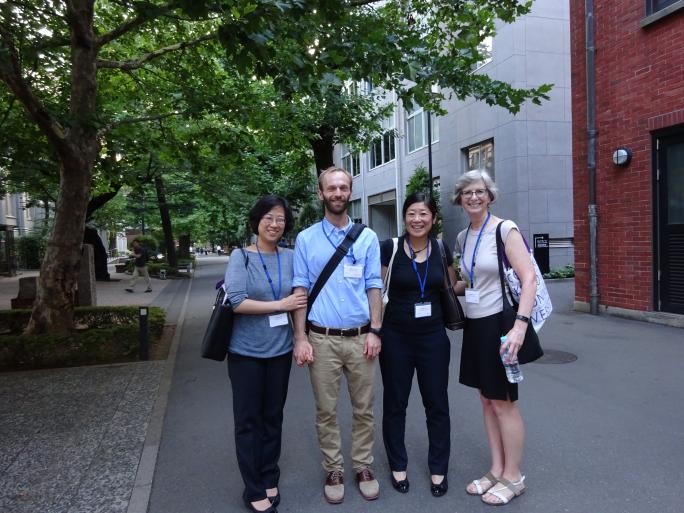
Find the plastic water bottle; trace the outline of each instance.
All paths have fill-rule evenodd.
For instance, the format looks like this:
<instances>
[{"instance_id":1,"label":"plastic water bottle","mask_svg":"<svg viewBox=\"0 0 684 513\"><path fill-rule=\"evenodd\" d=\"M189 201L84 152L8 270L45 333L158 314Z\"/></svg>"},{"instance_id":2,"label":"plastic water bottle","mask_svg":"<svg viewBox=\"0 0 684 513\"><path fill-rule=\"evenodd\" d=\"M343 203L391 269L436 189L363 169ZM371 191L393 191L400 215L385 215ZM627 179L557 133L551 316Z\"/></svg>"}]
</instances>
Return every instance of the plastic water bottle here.
<instances>
[{"instance_id":1,"label":"plastic water bottle","mask_svg":"<svg viewBox=\"0 0 684 513\"><path fill-rule=\"evenodd\" d=\"M502 362L504 366L506 372L507 378L510 383L518 383L523 381L523 377L517 358L513 361L508 364L507 359L508 349L501 355ZM502 344L506 342L506 336L502 336L500 339Z\"/></svg>"}]
</instances>

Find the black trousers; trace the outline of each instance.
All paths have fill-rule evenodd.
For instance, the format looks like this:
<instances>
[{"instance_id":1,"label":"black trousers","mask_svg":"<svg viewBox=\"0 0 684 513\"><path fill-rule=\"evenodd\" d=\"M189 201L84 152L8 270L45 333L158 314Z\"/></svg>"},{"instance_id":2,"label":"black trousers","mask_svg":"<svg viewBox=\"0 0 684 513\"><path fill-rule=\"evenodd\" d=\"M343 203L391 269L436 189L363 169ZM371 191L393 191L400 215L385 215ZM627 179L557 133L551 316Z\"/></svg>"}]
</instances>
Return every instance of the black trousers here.
<instances>
[{"instance_id":1,"label":"black trousers","mask_svg":"<svg viewBox=\"0 0 684 513\"><path fill-rule=\"evenodd\" d=\"M276 487L279 481L280 471L278 464L281 451L281 438L284 406L286 401L292 357L292 352L281 356L270 358L257 358L228 353L228 372L232 386L236 452L240 472L245 485L244 499L252 502L266 498L266 489Z\"/></svg>"},{"instance_id":2,"label":"black trousers","mask_svg":"<svg viewBox=\"0 0 684 513\"><path fill-rule=\"evenodd\" d=\"M449 363L450 357L450 343L444 328L435 332L423 334L408 334L389 327L383 327L382 350L380 354L380 365L383 382L383 437L391 471L405 471L408 463L405 441L405 417L415 370L425 411L429 445L428 452L428 465L431 474L447 475L450 452L450 422L448 396Z\"/></svg>"}]
</instances>

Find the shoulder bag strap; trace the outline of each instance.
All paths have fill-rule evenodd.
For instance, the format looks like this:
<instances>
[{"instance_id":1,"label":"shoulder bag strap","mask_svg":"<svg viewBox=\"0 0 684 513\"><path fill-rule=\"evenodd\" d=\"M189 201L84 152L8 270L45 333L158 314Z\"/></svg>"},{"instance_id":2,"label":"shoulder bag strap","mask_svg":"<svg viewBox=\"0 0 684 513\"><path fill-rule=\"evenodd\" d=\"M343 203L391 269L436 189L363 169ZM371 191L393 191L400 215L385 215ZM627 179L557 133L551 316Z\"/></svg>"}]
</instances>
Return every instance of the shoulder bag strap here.
<instances>
[{"instance_id":1,"label":"shoulder bag strap","mask_svg":"<svg viewBox=\"0 0 684 513\"><path fill-rule=\"evenodd\" d=\"M384 291L388 291L391 279L392 269L394 259L398 249L398 238L393 238L393 250L391 258L388 265L387 272L385 279L383 283L383 287Z\"/></svg>"},{"instance_id":2,"label":"shoulder bag strap","mask_svg":"<svg viewBox=\"0 0 684 513\"><path fill-rule=\"evenodd\" d=\"M505 247L501 235L501 227L503 221L497 225L496 232L496 239L498 262L499 275L501 287L503 306L504 310L509 308L513 308L509 299L505 284L504 273L504 269Z\"/></svg>"},{"instance_id":3,"label":"shoulder bag strap","mask_svg":"<svg viewBox=\"0 0 684 513\"><path fill-rule=\"evenodd\" d=\"M442 239L437 239L437 241L440 251L443 270L444 276L444 284L445 288L453 287L448 271L448 263L446 257L446 249Z\"/></svg>"},{"instance_id":4,"label":"shoulder bag strap","mask_svg":"<svg viewBox=\"0 0 684 513\"><path fill-rule=\"evenodd\" d=\"M336 267L346 254L351 246L366 227L363 223L355 223L347 234L345 238L333 254L322 271L314 285L308 299L306 318L308 318L311 308L320 292Z\"/></svg>"},{"instance_id":5,"label":"shoulder bag strap","mask_svg":"<svg viewBox=\"0 0 684 513\"><path fill-rule=\"evenodd\" d=\"M225 286L227 285L222 279L222 283L218 292L215 304L219 304L220 303L224 305L231 305L230 301L227 296ZM244 248L239 248L244 260L244 266L246 270L249 262L249 258Z\"/></svg>"}]
</instances>

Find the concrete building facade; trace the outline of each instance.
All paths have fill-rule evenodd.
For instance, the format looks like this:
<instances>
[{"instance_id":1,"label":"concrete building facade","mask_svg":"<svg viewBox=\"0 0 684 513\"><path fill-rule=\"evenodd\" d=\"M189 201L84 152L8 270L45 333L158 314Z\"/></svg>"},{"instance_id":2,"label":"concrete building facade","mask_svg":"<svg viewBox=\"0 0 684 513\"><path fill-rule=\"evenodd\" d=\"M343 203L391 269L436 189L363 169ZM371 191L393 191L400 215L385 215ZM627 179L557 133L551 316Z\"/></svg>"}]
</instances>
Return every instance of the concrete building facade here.
<instances>
[{"instance_id":1,"label":"concrete building facade","mask_svg":"<svg viewBox=\"0 0 684 513\"><path fill-rule=\"evenodd\" d=\"M572 202L569 4L567 0L536 0L530 13L511 24L500 23L496 35L491 42L491 58L475 70L518 87L532 87L547 83L554 84L549 100L538 106L526 103L516 115L481 102L451 99L442 103L448 114L440 117L430 116L432 129L432 174L440 187L444 221L443 238L453 248L457 233L468 224L460 209L450 203L456 179L468 169L486 168L493 176L500 190L499 200L491 207L497 216L514 219L530 242L534 234L548 233L551 241L550 267L562 266L573 262L573 231ZM381 239L394 236L403 231L401 211L406 183L418 166L428 167L427 114L419 108L409 111L395 101L394 115L387 121L387 127L396 129L398 138L387 134L365 154L351 155L342 144L336 148L336 161L354 174L352 216L372 227Z\"/></svg>"}]
</instances>

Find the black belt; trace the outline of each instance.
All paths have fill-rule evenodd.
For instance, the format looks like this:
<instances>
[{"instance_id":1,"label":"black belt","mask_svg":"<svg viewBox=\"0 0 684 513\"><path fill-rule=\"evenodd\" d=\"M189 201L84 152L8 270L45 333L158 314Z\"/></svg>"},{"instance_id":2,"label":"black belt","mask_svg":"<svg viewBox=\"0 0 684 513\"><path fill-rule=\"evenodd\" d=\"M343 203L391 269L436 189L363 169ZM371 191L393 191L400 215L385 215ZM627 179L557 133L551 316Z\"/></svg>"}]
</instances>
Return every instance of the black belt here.
<instances>
[{"instance_id":1,"label":"black belt","mask_svg":"<svg viewBox=\"0 0 684 513\"><path fill-rule=\"evenodd\" d=\"M370 327L370 323L360 327L344 329L332 328L328 328L315 325L310 322L307 322L307 326L309 330L315 333L333 336L352 337L367 333L369 332Z\"/></svg>"}]
</instances>

